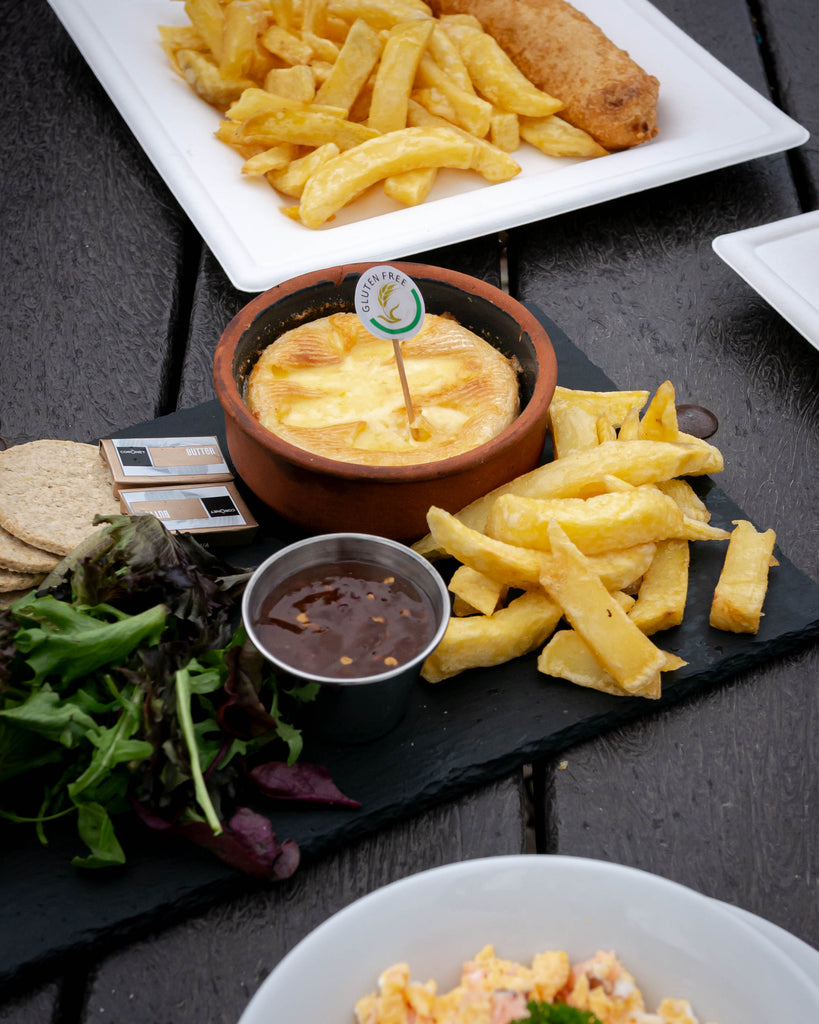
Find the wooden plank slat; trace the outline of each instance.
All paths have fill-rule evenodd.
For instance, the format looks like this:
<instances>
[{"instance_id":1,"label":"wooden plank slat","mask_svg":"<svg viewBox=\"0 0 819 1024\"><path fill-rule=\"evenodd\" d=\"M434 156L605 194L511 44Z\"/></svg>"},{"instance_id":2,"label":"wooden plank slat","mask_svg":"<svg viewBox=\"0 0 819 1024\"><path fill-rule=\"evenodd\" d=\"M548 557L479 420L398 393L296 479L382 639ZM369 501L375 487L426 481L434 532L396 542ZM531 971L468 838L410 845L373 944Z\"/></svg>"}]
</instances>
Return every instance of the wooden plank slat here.
<instances>
[{"instance_id":1,"label":"wooden plank slat","mask_svg":"<svg viewBox=\"0 0 819 1024\"><path fill-rule=\"evenodd\" d=\"M123 424L156 416L166 398L166 375L173 358L175 307L186 220L45 0L34 0L29 4L3 3L0 55L4 84L4 129L0 141L0 264L3 268L3 316L0 320L0 377L4 395L0 407L0 434L8 445L44 436L95 441Z\"/></svg>"}]
</instances>

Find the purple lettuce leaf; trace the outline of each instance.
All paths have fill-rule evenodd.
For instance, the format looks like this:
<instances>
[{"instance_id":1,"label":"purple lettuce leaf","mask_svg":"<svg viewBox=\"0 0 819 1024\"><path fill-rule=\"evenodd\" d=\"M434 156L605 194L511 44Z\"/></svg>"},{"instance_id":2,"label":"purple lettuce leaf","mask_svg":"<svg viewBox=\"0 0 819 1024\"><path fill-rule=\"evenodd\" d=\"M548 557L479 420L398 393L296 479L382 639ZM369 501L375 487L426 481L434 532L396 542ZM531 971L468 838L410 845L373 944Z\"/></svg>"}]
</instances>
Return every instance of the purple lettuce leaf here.
<instances>
[{"instance_id":1,"label":"purple lettuce leaf","mask_svg":"<svg viewBox=\"0 0 819 1024\"><path fill-rule=\"evenodd\" d=\"M205 821L171 822L153 813L143 805L133 802L134 810L147 826L168 835L180 836L207 850L232 867L250 876L280 880L288 878L296 871L300 860L300 850L292 838L279 842L268 818L247 808L239 808L223 827L223 831L217 836Z\"/></svg>"},{"instance_id":2,"label":"purple lettuce leaf","mask_svg":"<svg viewBox=\"0 0 819 1024\"><path fill-rule=\"evenodd\" d=\"M248 772L249 779L266 798L342 805L355 808L361 808L360 802L343 794L333 781L329 771L322 766L299 762L289 765L280 761L272 761L256 766Z\"/></svg>"}]
</instances>

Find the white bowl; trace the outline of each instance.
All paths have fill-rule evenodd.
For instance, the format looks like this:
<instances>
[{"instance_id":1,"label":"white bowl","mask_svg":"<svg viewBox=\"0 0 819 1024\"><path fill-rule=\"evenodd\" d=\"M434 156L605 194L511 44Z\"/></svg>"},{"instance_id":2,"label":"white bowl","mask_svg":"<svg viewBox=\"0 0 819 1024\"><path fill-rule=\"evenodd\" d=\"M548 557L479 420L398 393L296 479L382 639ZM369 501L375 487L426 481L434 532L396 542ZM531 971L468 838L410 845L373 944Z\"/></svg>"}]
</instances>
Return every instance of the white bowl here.
<instances>
[{"instance_id":1,"label":"white bowl","mask_svg":"<svg viewBox=\"0 0 819 1024\"><path fill-rule=\"evenodd\" d=\"M564 948L573 960L613 948L642 989L648 1010L654 1010L664 996L688 999L700 1020L731 1024L786 1021L790 1024L815 1024L819 1019L819 987L769 940L726 906L675 883L643 871L589 859L546 855L523 855L470 860L418 873L374 891L335 914L302 940L273 970L246 1008L238 1024L268 1024L272 1021L303 1024L352 1024L355 1001L375 988L380 971L398 961L408 962L413 980L435 979L441 991L458 983L461 963L492 942L498 956L528 962L536 952Z\"/></svg>"}]
</instances>

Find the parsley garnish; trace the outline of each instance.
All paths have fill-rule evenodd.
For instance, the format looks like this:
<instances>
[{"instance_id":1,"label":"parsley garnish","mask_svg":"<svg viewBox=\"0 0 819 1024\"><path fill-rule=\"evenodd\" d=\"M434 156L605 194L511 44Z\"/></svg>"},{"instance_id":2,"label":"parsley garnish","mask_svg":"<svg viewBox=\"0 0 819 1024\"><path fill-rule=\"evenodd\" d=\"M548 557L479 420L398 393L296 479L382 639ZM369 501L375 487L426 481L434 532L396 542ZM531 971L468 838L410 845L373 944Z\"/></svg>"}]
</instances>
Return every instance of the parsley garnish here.
<instances>
[{"instance_id":1,"label":"parsley garnish","mask_svg":"<svg viewBox=\"0 0 819 1024\"><path fill-rule=\"evenodd\" d=\"M600 1020L591 1012L578 1009L561 1002L550 1003L531 1000L527 1005L530 1016L514 1022L512 1024L601 1024Z\"/></svg>"}]
</instances>

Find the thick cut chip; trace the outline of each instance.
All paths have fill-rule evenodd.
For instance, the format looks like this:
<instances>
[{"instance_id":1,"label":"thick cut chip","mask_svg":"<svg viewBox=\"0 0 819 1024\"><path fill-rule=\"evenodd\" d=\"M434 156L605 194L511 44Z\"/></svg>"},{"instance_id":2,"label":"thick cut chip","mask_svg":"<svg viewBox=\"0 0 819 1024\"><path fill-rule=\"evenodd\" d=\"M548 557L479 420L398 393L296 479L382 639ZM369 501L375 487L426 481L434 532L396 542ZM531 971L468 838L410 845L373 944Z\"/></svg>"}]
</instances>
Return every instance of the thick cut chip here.
<instances>
[{"instance_id":1,"label":"thick cut chip","mask_svg":"<svg viewBox=\"0 0 819 1024\"><path fill-rule=\"evenodd\" d=\"M768 587L769 569L771 565L776 535L771 529L759 533L750 521L737 520L729 543L720 577L715 590L710 613L710 625L715 628L738 633L758 633L764 602Z\"/></svg>"},{"instance_id":2,"label":"thick cut chip","mask_svg":"<svg viewBox=\"0 0 819 1024\"><path fill-rule=\"evenodd\" d=\"M433 17L429 7L418 0L329 0L326 7L327 13L351 22L358 18L363 19L376 30L389 29L400 22Z\"/></svg>"},{"instance_id":3,"label":"thick cut chip","mask_svg":"<svg viewBox=\"0 0 819 1024\"><path fill-rule=\"evenodd\" d=\"M687 480L679 479L659 482L656 486L664 493L675 500L687 518L701 521L706 523L710 521L711 514L704 502L696 493L691 485Z\"/></svg>"},{"instance_id":4,"label":"thick cut chip","mask_svg":"<svg viewBox=\"0 0 819 1024\"><path fill-rule=\"evenodd\" d=\"M370 103L368 123L370 127L382 133L407 127L407 113L409 100L420 59L434 29L434 21L430 19L399 24L392 29L387 37L375 77Z\"/></svg>"},{"instance_id":5,"label":"thick cut chip","mask_svg":"<svg viewBox=\"0 0 819 1024\"><path fill-rule=\"evenodd\" d=\"M636 603L629 612L629 618L647 635L679 625L683 620L687 597L690 553L688 541L679 539L669 539L658 543L656 554L641 583Z\"/></svg>"},{"instance_id":6,"label":"thick cut chip","mask_svg":"<svg viewBox=\"0 0 819 1024\"><path fill-rule=\"evenodd\" d=\"M572 452L565 458L548 463L529 472L479 498L456 514L467 525L480 531L485 529L489 512L496 498L507 493L539 498L570 497L586 497L608 490L602 482L606 476L615 476L630 484L637 485L667 480L680 475L696 475L720 471L724 467L721 453L713 446L638 440L625 442L619 440L604 443L592 449ZM434 555L434 547L430 546L428 538L422 538L415 546L418 551L427 555Z\"/></svg>"},{"instance_id":7,"label":"thick cut chip","mask_svg":"<svg viewBox=\"0 0 819 1024\"><path fill-rule=\"evenodd\" d=\"M565 679L579 685L617 696L630 696L597 661L585 641L573 630L559 630L551 638L539 655L537 663L538 671L550 676ZM657 700L661 695L661 672L677 670L687 664L680 657L667 652L662 652L665 656L665 665L650 684L638 696Z\"/></svg>"},{"instance_id":8,"label":"thick cut chip","mask_svg":"<svg viewBox=\"0 0 819 1024\"><path fill-rule=\"evenodd\" d=\"M306 182L326 163L340 154L339 148L335 143L329 142L314 149L303 156L292 160L285 166L279 169L271 170L266 176L270 184L283 194L296 198L301 198Z\"/></svg>"},{"instance_id":9,"label":"thick cut chip","mask_svg":"<svg viewBox=\"0 0 819 1024\"><path fill-rule=\"evenodd\" d=\"M639 437L646 439L665 441L678 441L680 436L677 420L675 390L671 382L667 380L658 387L643 415L640 424Z\"/></svg>"},{"instance_id":10,"label":"thick cut chip","mask_svg":"<svg viewBox=\"0 0 819 1024\"><path fill-rule=\"evenodd\" d=\"M421 674L426 681L436 683L468 669L501 664L535 649L553 632L561 617L560 608L541 592L528 592L511 601L509 605L490 616L481 615L450 619L446 632L439 645L423 664Z\"/></svg>"},{"instance_id":11,"label":"thick cut chip","mask_svg":"<svg viewBox=\"0 0 819 1024\"><path fill-rule=\"evenodd\" d=\"M258 49L258 38L267 26L267 15L260 4L235 0L224 8L224 19L219 60L219 67L222 74L231 77L255 77L254 72L260 61L265 61L264 52ZM267 62L272 63L268 57Z\"/></svg>"},{"instance_id":12,"label":"thick cut chip","mask_svg":"<svg viewBox=\"0 0 819 1024\"><path fill-rule=\"evenodd\" d=\"M437 168L418 168L418 169L391 176L384 180L384 192L389 197L408 206L413 206L422 203L428 196L435 182L437 175Z\"/></svg>"},{"instance_id":13,"label":"thick cut chip","mask_svg":"<svg viewBox=\"0 0 819 1024\"><path fill-rule=\"evenodd\" d=\"M67 554L94 529L94 516L119 514L119 502L113 495L111 474L100 458L98 446L62 440L39 440L15 446L0 453L0 526L25 543L58 554Z\"/></svg>"},{"instance_id":14,"label":"thick cut chip","mask_svg":"<svg viewBox=\"0 0 819 1024\"><path fill-rule=\"evenodd\" d=\"M342 150L352 149L364 142L378 138L378 133L362 124L352 122L325 110L308 109L304 110L282 110L270 114L253 117L243 124L242 136L246 142L255 142L267 145L290 143L318 148L327 143L334 143Z\"/></svg>"},{"instance_id":15,"label":"thick cut chip","mask_svg":"<svg viewBox=\"0 0 819 1024\"><path fill-rule=\"evenodd\" d=\"M491 615L496 611L505 597L508 590L507 586L465 565L460 565L451 577L448 588L451 592L472 608L486 615Z\"/></svg>"},{"instance_id":16,"label":"thick cut chip","mask_svg":"<svg viewBox=\"0 0 819 1024\"><path fill-rule=\"evenodd\" d=\"M440 128L408 128L374 138L344 152L326 164L309 180L304 190L299 209L300 218L305 225L311 228L320 227L339 210L359 196L375 183L390 176L423 167L444 167L468 169L473 161L474 146L456 131Z\"/></svg>"},{"instance_id":17,"label":"thick cut chip","mask_svg":"<svg viewBox=\"0 0 819 1024\"><path fill-rule=\"evenodd\" d=\"M546 155L557 157L593 158L607 155L608 151L583 130L570 124L557 115L540 118L520 117L520 131L521 137Z\"/></svg>"},{"instance_id":18,"label":"thick cut chip","mask_svg":"<svg viewBox=\"0 0 819 1024\"><path fill-rule=\"evenodd\" d=\"M223 74L211 56L195 50L181 50L176 53L177 66L188 85L204 100L219 110L225 110L240 97L245 89L254 87L255 83L249 78L227 76Z\"/></svg>"},{"instance_id":19,"label":"thick cut chip","mask_svg":"<svg viewBox=\"0 0 819 1024\"><path fill-rule=\"evenodd\" d=\"M270 53L278 57L287 64L293 66L301 65L306 66L314 55L313 47L294 32L289 31L279 25L273 24L262 34L262 42Z\"/></svg>"},{"instance_id":20,"label":"thick cut chip","mask_svg":"<svg viewBox=\"0 0 819 1024\"><path fill-rule=\"evenodd\" d=\"M284 169L291 163L294 157L295 147L289 144L284 144L277 146L271 147L253 155L246 160L241 169L243 174L250 177L263 176L271 172Z\"/></svg>"},{"instance_id":21,"label":"thick cut chip","mask_svg":"<svg viewBox=\"0 0 819 1024\"><path fill-rule=\"evenodd\" d=\"M521 167L508 153L485 139L479 139L464 132L464 137L474 145L474 152L471 168L482 175L486 180L494 183L509 180L520 173ZM442 127L458 131L463 130L451 124L444 118L432 112L411 97L408 107L407 116L408 125L416 127Z\"/></svg>"},{"instance_id":22,"label":"thick cut chip","mask_svg":"<svg viewBox=\"0 0 819 1024\"><path fill-rule=\"evenodd\" d=\"M603 415L616 427L620 426L627 413L636 406L638 413L649 399L649 392L645 390L594 391L571 389L558 385L555 389L553 401L584 409L596 417Z\"/></svg>"},{"instance_id":23,"label":"thick cut chip","mask_svg":"<svg viewBox=\"0 0 819 1024\"><path fill-rule=\"evenodd\" d=\"M457 48L451 38L442 27L440 22L436 20L434 31L428 45L428 49L433 59L447 76L465 91L474 92L474 88L469 73Z\"/></svg>"},{"instance_id":24,"label":"thick cut chip","mask_svg":"<svg viewBox=\"0 0 819 1024\"><path fill-rule=\"evenodd\" d=\"M463 27L453 30L453 38L466 66L475 89L497 107L516 114L537 117L553 115L564 106L561 101L539 89L523 75L491 35L481 30Z\"/></svg>"},{"instance_id":25,"label":"thick cut chip","mask_svg":"<svg viewBox=\"0 0 819 1024\"><path fill-rule=\"evenodd\" d=\"M353 24L329 75L316 93L316 103L340 107L349 111L368 78L378 62L382 48L381 36L362 19L357 19Z\"/></svg>"},{"instance_id":26,"label":"thick cut chip","mask_svg":"<svg viewBox=\"0 0 819 1024\"><path fill-rule=\"evenodd\" d=\"M553 521L550 530L551 555L544 561L541 582L548 595L559 605L569 623L588 645L595 659L613 678L617 685L632 695L641 695L655 688L658 674L665 664L665 656L633 623L614 597L608 592L598 577L589 567L587 559L569 539L557 523Z\"/></svg>"},{"instance_id":27,"label":"thick cut chip","mask_svg":"<svg viewBox=\"0 0 819 1024\"><path fill-rule=\"evenodd\" d=\"M686 528L684 516L675 502L651 485L645 485L626 491L603 494L587 498L540 499L522 497L510 494L499 497L490 511L486 530L489 535L504 542L549 551L550 523L555 520L584 554L598 554L609 550L683 536Z\"/></svg>"},{"instance_id":28,"label":"thick cut chip","mask_svg":"<svg viewBox=\"0 0 819 1024\"><path fill-rule=\"evenodd\" d=\"M450 555L465 565L511 588L528 589L539 587L541 575L548 553L507 544L493 539L467 526L456 517L437 507L432 507L427 515L433 547ZM621 590L640 578L650 564L656 549L655 544L645 544L621 551L614 551L588 558L588 566L607 590Z\"/></svg>"},{"instance_id":29,"label":"thick cut chip","mask_svg":"<svg viewBox=\"0 0 819 1024\"><path fill-rule=\"evenodd\" d=\"M553 398L549 411L550 427L555 458L560 460L573 451L595 447L601 443L598 430L598 416L589 410Z\"/></svg>"},{"instance_id":30,"label":"thick cut chip","mask_svg":"<svg viewBox=\"0 0 819 1024\"><path fill-rule=\"evenodd\" d=\"M265 89L268 93L277 95L285 99L306 103L310 103L314 99L316 86L314 74L312 68L302 65L291 67L271 69L264 78Z\"/></svg>"},{"instance_id":31,"label":"thick cut chip","mask_svg":"<svg viewBox=\"0 0 819 1024\"><path fill-rule=\"evenodd\" d=\"M491 103L473 93L463 89L447 76L428 54L424 54L419 62L418 71L415 82L419 89L434 89L439 91L450 105L456 124L477 138L483 138L488 134L493 110Z\"/></svg>"}]
</instances>

